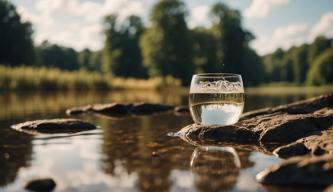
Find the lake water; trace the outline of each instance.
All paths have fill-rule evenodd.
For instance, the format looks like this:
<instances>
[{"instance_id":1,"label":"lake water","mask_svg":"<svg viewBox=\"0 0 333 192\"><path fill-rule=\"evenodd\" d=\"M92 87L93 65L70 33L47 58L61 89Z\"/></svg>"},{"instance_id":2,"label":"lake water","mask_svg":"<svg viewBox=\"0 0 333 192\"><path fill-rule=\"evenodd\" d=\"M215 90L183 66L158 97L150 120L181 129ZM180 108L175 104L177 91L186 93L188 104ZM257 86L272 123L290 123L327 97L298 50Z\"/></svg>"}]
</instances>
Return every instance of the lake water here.
<instances>
[{"instance_id":1,"label":"lake water","mask_svg":"<svg viewBox=\"0 0 333 192\"><path fill-rule=\"evenodd\" d=\"M274 187L267 188L255 182L255 175L269 165L279 162L279 158L252 151L246 148L216 147L205 146L201 147L193 146L178 138L168 136L168 132L174 132L191 123L193 119L188 115L177 115L173 113L164 113L148 116L136 116L117 119L87 114L77 117L99 125L98 129L77 134L30 135L10 129L10 125L28 120L67 117L64 111L70 107L94 103L146 101L156 103L164 103L176 105L187 104L187 95L177 95L165 92L163 93L146 91L134 92L119 91L106 93L51 93L47 94L9 93L0 93L0 191L24 191L25 184L32 179L48 177L55 180L57 184L56 191L152 191L279 191L285 189ZM251 90L246 94L245 111L287 103L315 96L323 93L315 91L296 93L273 93Z\"/></svg>"}]
</instances>

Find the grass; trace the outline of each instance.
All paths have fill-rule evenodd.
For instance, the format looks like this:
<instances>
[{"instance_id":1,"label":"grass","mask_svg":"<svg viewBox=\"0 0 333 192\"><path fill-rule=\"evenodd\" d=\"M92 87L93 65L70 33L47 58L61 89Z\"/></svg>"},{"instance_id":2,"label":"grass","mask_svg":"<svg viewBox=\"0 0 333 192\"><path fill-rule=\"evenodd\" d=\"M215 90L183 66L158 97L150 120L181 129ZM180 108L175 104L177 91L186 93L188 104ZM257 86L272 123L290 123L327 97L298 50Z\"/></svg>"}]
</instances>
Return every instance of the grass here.
<instances>
[{"instance_id":1,"label":"grass","mask_svg":"<svg viewBox=\"0 0 333 192\"><path fill-rule=\"evenodd\" d=\"M161 77L151 78L147 80L139 79L125 78L111 77L113 76L95 72L79 71L72 72L68 71L64 71L57 69L44 68L22 67L13 67L0 66L0 91L16 90L21 91L33 91L38 90L42 91L65 90L81 91L90 90L132 89L138 90L145 89L158 89L174 87L180 87L180 80L170 77L161 78Z\"/></svg>"}]
</instances>

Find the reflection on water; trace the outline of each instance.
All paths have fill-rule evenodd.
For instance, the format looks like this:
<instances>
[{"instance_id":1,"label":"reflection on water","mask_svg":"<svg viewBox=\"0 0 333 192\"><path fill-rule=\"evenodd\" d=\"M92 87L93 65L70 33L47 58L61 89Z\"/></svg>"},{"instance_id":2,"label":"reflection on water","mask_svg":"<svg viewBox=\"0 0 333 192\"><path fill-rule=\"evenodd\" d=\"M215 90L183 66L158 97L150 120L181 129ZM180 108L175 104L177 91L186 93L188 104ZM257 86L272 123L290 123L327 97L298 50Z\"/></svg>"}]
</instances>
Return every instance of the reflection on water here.
<instances>
[{"instance_id":1,"label":"reflection on water","mask_svg":"<svg viewBox=\"0 0 333 192\"><path fill-rule=\"evenodd\" d=\"M194 174L194 182L196 187L201 191L216 191L223 190L223 191L232 189L236 182L241 167L241 163L238 155L234 148L230 147L203 146L202 146L195 149L192 155L191 161L190 163L191 169Z\"/></svg>"},{"instance_id":2,"label":"reflection on water","mask_svg":"<svg viewBox=\"0 0 333 192\"><path fill-rule=\"evenodd\" d=\"M276 163L279 159L246 149L234 147L234 151L227 147L195 147L177 138L166 136L170 132L176 132L182 127L192 123L191 117L187 115L178 116L172 113L166 113L149 116L136 116L115 120L89 114L77 117L100 125L99 129L72 135L63 134L30 136L10 129L10 125L27 120L44 118L67 117L64 113L66 108L94 103L117 102L130 102L145 101L178 105L187 103L187 96L144 91L142 92L115 92L99 94L90 93L42 94L15 94L1 93L0 98L0 149L0 191L22 191L26 182L34 178L47 177L53 178L57 184L57 191L180 191L267 190L254 182L254 177L256 173L271 164ZM289 102L309 97L305 95L299 95L281 96L247 95L245 110L260 108Z\"/></svg>"}]
</instances>

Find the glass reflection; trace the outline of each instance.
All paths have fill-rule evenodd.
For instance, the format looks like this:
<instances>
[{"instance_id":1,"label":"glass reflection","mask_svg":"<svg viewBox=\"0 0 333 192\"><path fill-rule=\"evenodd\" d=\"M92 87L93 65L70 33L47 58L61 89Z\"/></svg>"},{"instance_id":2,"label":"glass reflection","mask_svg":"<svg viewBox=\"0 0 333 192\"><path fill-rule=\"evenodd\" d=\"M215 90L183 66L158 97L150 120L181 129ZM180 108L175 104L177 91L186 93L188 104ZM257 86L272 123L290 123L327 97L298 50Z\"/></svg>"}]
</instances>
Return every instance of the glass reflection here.
<instances>
[{"instance_id":1,"label":"glass reflection","mask_svg":"<svg viewBox=\"0 0 333 192\"><path fill-rule=\"evenodd\" d=\"M192 154L190 165L191 171L194 176L194 184L198 191L220 191L229 190L233 188L237 181L241 166L241 162L239 157L235 149L231 147L205 146L201 146L196 148Z\"/></svg>"}]
</instances>

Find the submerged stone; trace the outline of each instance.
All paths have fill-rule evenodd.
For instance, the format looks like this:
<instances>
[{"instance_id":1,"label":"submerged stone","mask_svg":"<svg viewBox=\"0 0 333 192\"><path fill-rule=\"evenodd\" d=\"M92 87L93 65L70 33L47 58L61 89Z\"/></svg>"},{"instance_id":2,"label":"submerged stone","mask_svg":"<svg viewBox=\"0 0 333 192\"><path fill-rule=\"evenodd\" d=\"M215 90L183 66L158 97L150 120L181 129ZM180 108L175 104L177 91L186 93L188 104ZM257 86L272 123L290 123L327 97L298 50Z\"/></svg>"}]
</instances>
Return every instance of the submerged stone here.
<instances>
[{"instance_id":1,"label":"submerged stone","mask_svg":"<svg viewBox=\"0 0 333 192\"><path fill-rule=\"evenodd\" d=\"M29 121L13 125L10 127L16 130L32 134L43 133L76 133L82 131L91 130L97 128L94 124L82 120L76 119L46 119L42 120L39 120Z\"/></svg>"},{"instance_id":2,"label":"submerged stone","mask_svg":"<svg viewBox=\"0 0 333 192\"><path fill-rule=\"evenodd\" d=\"M36 192L46 192L53 191L53 190L56 186L56 184L54 180L49 178L45 178L47 179L41 179L33 180L27 183L27 186L26 184L25 189Z\"/></svg>"}]
</instances>

